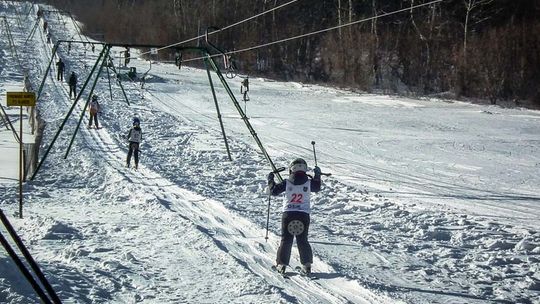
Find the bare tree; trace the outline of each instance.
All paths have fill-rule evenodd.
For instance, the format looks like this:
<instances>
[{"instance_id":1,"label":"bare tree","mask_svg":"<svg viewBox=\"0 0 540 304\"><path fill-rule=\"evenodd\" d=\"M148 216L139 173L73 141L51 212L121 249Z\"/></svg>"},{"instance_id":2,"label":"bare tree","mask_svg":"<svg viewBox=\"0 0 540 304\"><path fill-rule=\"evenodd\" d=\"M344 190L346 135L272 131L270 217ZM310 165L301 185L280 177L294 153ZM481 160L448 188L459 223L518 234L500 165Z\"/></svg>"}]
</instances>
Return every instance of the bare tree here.
<instances>
[{"instance_id":1,"label":"bare tree","mask_svg":"<svg viewBox=\"0 0 540 304\"><path fill-rule=\"evenodd\" d=\"M341 24L342 26L342 21L341 10L342 12L341 4L341 0L337 0L337 9L338 25L340 26L338 30L338 32L340 40L342 40L342 31Z\"/></svg>"},{"instance_id":2,"label":"bare tree","mask_svg":"<svg viewBox=\"0 0 540 304\"><path fill-rule=\"evenodd\" d=\"M540 8L537 0L468 0L446 1L419 8L414 7L430 0L320 0L316 1L299 1L292 5L223 32L212 39L223 48L237 47L246 48L289 37L351 22L358 17L372 17L406 8L408 12L392 15L317 35L237 54L238 63L242 68L277 78L322 81L330 81L334 84L358 87L369 90L375 85L380 89L403 92L402 88L415 89L421 93L435 92L439 90L452 91L467 97L494 98L538 98L540 54ZM63 9L72 9L71 13L84 25L83 30L87 33L103 32L109 42L168 43L191 38L203 32L208 25L225 26L235 21L275 7L284 0L198 0L42 0Z\"/></svg>"},{"instance_id":3,"label":"bare tree","mask_svg":"<svg viewBox=\"0 0 540 304\"><path fill-rule=\"evenodd\" d=\"M488 18L483 18L479 20L470 20L474 17L472 16L473 11L481 7L481 6L489 4L493 2L493 0L463 0L465 8L465 12L463 28L463 59L465 66L467 62L467 48L468 38L470 23L472 22L476 24L484 21Z\"/></svg>"}]
</instances>

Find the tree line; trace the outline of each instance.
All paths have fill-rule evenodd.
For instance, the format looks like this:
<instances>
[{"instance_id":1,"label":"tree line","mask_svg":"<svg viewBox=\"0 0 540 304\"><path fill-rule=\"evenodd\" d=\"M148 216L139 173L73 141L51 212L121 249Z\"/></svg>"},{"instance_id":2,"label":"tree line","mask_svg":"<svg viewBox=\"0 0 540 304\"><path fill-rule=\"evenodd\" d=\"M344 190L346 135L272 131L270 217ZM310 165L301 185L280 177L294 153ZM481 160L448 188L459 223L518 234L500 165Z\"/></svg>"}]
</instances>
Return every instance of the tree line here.
<instances>
[{"instance_id":1,"label":"tree line","mask_svg":"<svg viewBox=\"0 0 540 304\"><path fill-rule=\"evenodd\" d=\"M285 80L328 84L369 91L487 100L492 103L509 102L521 103L526 106L540 107L540 2L536 0L447 0L416 8L412 7L431 1L425 0L300 0L284 7L211 36L212 42L224 50L239 50L364 19L361 23L306 37L238 53L233 56L237 66L244 73ZM116 43L168 45L202 35L209 26L224 27L284 4L286 0L92 0L49 0L45 2L72 13L82 23L85 34ZM161 58L170 58L174 52L172 48L169 52L160 52ZM398 10L404 10L396 14L374 18Z\"/></svg>"}]
</instances>

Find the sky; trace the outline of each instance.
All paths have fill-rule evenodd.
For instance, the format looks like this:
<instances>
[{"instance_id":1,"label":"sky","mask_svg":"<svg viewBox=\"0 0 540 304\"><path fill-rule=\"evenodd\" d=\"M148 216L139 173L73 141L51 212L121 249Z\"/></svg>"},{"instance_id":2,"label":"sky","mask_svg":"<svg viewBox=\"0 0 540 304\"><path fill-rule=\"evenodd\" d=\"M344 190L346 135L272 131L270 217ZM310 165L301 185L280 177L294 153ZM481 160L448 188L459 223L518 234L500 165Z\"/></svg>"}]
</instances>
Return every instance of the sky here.
<instances>
[{"instance_id":1,"label":"sky","mask_svg":"<svg viewBox=\"0 0 540 304\"><path fill-rule=\"evenodd\" d=\"M270 166L215 73L211 73L231 157L229 161L206 70L135 58L129 63L146 82L122 82L126 98L113 73L103 72L94 86L101 103L100 129L88 128L88 113L83 111L94 77L77 102L69 98L67 82L57 81L55 64L45 80L38 108L45 125L40 155L51 149L35 178L24 183L24 218L18 218L17 145L10 130L3 126L0 132L0 206L64 303L540 303L540 238L539 227L540 111L429 98L413 98L363 92L295 82L282 82L244 74L226 80L266 151L278 168L300 156L313 168L316 164L331 176L323 178L322 191L313 195L310 238L314 253L314 280L300 276L292 269L299 264L297 250L293 250L288 280L272 271L280 238L281 197L268 197L264 192ZM7 1L0 3L0 16L5 16L23 65L34 88L41 84L53 49L35 16L36 5ZM0 303L35 303L38 298L4 251L0 251ZM59 45L58 54L66 64L66 73L77 72L80 88L98 58L101 46L92 51L88 44ZM0 99L5 106L5 92L21 86L24 71L15 64L4 25L0 27ZM133 117L140 117L143 134L139 169L126 168L127 134ZM80 38L72 19L62 14L45 13L53 40ZM249 101L243 102L239 86L244 77L250 77ZM122 48L111 49L118 72L124 75L128 68L120 66ZM8 108L9 120L18 122L18 109ZM68 145L82 116L82 123L68 154ZM74 109L61 132L60 127L74 102ZM268 236L265 240L268 204L270 203Z\"/></svg>"}]
</instances>

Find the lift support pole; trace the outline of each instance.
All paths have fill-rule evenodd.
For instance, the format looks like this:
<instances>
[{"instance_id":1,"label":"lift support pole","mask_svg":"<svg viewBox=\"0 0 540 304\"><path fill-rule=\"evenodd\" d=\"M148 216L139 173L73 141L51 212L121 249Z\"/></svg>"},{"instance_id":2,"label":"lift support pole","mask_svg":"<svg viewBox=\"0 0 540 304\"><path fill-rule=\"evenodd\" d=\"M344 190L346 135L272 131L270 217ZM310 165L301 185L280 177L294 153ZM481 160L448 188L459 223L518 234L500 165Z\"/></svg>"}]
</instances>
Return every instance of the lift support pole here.
<instances>
[{"instance_id":1,"label":"lift support pole","mask_svg":"<svg viewBox=\"0 0 540 304\"><path fill-rule=\"evenodd\" d=\"M124 88L120 79L118 76L118 73L114 67L114 64L111 65L107 64L107 68L112 70L117 77L117 82L120 87L127 104L130 105L130 103L128 99L127 95L125 92ZM109 59L111 63L113 62L112 59L111 60L109 56ZM111 98L112 100L112 97Z\"/></svg>"},{"instance_id":2,"label":"lift support pole","mask_svg":"<svg viewBox=\"0 0 540 304\"><path fill-rule=\"evenodd\" d=\"M249 118L245 114L240 105L229 86L220 70L211 56L207 53L207 60L221 81L222 85L223 85L236 108L245 124L253 137L264 156L270 164L272 168L272 171L276 172L277 177L280 182L283 180L276 167L263 145L254 129L249 121Z\"/></svg>"},{"instance_id":3,"label":"lift support pole","mask_svg":"<svg viewBox=\"0 0 540 304\"><path fill-rule=\"evenodd\" d=\"M229 160L229 161L233 161L231 156L227 139L219 107L214 87L210 72L210 69L208 65L207 59L204 60L209 82L215 105L218 117L226 148Z\"/></svg>"},{"instance_id":4,"label":"lift support pole","mask_svg":"<svg viewBox=\"0 0 540 304\"><path fill-rule=\"evenodd\" d=\"M23 274L28 282L29 282L34 290L42 301L47 304L52 303L43 290L33 277L29 270L26 267L22 261L17 255L6 239L4 237L0 231L0 244L4 247L7 252L19 269Z\"/></svg>"},{"instance_id":5,"label":"lift support pole","mask_svg":"<svg viewBox=\"0 0 540 304\"><path fill-rule=\"evenodd\" d=\"M37 166L30 179L33 180L41 167L43 163L46 159L50 151L53 146L66 123L74 109L88 83L94 72L103 55L107 48L105 46L101 52L98 57L89 75L74 102L60 126L52 141L46 151L43 157ZM47 76L45 75L44 79Z\"/></svg>"},{"instance_id":6,"label":"lift support pole","mask_svg":"<svg viewBox=\"0 0 540 304\"><path fill-rule=\"evenodd\" d=\"M16 244L20 251L23 255L39 280L51 298L53 303L61 303L60 299L50 284L41 270L39 266L30 253L3 212L0 208L0 220L11 237ZM12 258L17 264L17 265L32 285L35 290L40 296L43 299L44 292L41 288L35 281L32 276L28 277L29 272L23 264L20 265L16 260L18 259L17 254L13 255L15 251L9 250L6 246L6 249ZM8 242L4 239L5 243L10 247ZM21 269L21 265L24 266ZM22 269L26 269L26 271Z\"/></svg>"},{"instance_id":7,"label":"lift support pole","mask_svg":"<svg viewBox=\"0 0 540 304\"><path fill-rule=\"evenodd\" d=\"M69 153L75 138L77 134L89 103L90 99L92 98L93 92L98 81L102 70L105 65L107 61L108 55L111 47L107 44L102 52L102 55L105 52L104 56L102 56L102 62L90 91L86 102L81 113L81 115L74 133L70 142L68 148L64 157L64 159L67 159Z\"/></svg>"}]
</instances>

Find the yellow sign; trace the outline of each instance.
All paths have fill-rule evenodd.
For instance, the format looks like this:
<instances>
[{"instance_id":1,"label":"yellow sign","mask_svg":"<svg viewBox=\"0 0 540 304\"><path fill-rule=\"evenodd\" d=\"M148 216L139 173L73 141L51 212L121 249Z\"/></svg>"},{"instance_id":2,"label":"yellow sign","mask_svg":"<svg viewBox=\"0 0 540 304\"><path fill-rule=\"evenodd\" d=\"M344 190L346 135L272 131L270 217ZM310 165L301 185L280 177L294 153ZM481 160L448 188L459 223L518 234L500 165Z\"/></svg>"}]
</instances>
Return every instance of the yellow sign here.
<instances>
[{"instance_id":1,"label":"yellow sign","mask_svg":"<svg viewBox=\"0 0 540 304\"><path fill-rule=\"evenodd\" d=\"M7 92L6 96L7 98L7 106L35 106L36 104L36 100L35 93L33 92Z\"/></svg>"}]
</instances>

